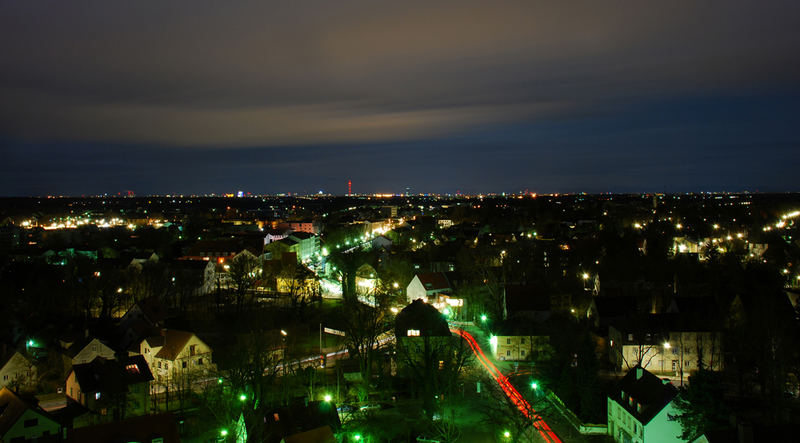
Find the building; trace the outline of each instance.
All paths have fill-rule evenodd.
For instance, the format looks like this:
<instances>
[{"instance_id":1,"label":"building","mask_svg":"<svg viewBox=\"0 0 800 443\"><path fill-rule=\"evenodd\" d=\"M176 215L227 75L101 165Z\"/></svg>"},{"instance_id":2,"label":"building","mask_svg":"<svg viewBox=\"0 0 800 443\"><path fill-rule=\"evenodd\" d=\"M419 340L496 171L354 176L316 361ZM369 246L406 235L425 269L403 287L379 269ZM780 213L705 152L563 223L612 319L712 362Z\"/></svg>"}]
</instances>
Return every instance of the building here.
<instances>
[{"instance_id":1,"label":"building","mask_svg":"<svg viewBox=\"0 0 800 443\"><path fill-rule=\"evenodd\" d=\"M409 304L415 300L420 299L425 302L433 305L440 310L445 307L445 305L462 306L464 301L452 298L453 289L445 273L439 272L428 272L426 273L419 273L414 276L407 287L407 297Z\"/></svg>"},{"instance_id":2,"label":"building","mask_svg":"<svg viewBox=\"0 0 800 443\"><path fill-rule=\"evenodd\" d=\"M191 383L195 377L205 376L212 367L212 350L207 344L198 338L195 333L170 329L162 329L159 335L148 337L141 341L138 351L146 361L153 373L156 384L174 389L182 389L188 387L186 383Z\"/></svg>"},{"instance_id":3,"label":"building","mask_svg":"<svg viewBox=\"0 0 800 443\"><path fill-rule=\"evenodd\" d=\"M149 411L150 395L150 383L154 378L143 356L132 356L118 360L106 360L102 358L97 358L90 363L75 365L68 375L66 381L66 395L96 414L112 417L115 421L130 416L146 415Z\"/></svg>"},{"instance_id":4,"label":"building","mask_svg":"<svg viewBox=\"0 0 800 443\"><path fill-rule=\"evenodd\" d=\"M102 341L93 337L87 337L79 342L75 343L67 349L67 354L71 359L72 365L76 365L90 363L98 357L105 359L115 359L115 352L112 348Z\"/></svg>"},{"instance_id":5,"label":"building","mask_svg":"<svg viewBox=\"0 0 800 443\"><path fill-rule=\"evenodd\" d=\"M549 336L542 326L536 323L506 320L498 327L494 336L490 338L492 351L497 360L520 361L540 360L549 356L552 349L549 344Z\"/></svg>"},{"instance_id":6,"label":"building","mask_svg":"<svg viewBox=\"0 0 800 443\"><path fill-rule=\"evenodd\" d=\"M630 317L619 321L609 327L609 358L616 367L622 370L636 366L640 366L652 372L666 375L670 375L683 378L701 366L710 370L721 370L723 365L722 346L722 335L710 320L703 321L679 314L654 314Z\"/></svg>"},{"instance_id":7,"label":"building","mask_svg":"<svg viewBox=\"0 0 800 443\"><path fill-rule=\"evenodd\" d=\"M36 368L30 360L19 351L16 351L4 361L0 360L0 387L10 387L14 389L30 389L35 385L37 378L37 372Z\"/></svg>"},{"instance_id":8,"label":"building","mask_svg":"<svg viewBox=\"0 0 800 443\"><path fill-rule=\"evenodd\" d=\"M607 413L608 433L616 442L627 443L659 443L682 442L680 438L682 431L679 421L670 420L670 415L677 415L673 402L679 391L667 380L662 380L641 367L637 366L630 370L618 384L607 399Z\"/></svg>"},{"instance_id":9,"label":"building","mask_svg":"<svg viewBox=\"0 0 800 443\"><path fill-rule=\"evenodd\" d=\"M40 442L61 441L62 429L61 425L40 408L30 404L23 400L7 387L1 387L0 392L0 442L15 442L36 441Z\"/></svg>"}]
</instances>

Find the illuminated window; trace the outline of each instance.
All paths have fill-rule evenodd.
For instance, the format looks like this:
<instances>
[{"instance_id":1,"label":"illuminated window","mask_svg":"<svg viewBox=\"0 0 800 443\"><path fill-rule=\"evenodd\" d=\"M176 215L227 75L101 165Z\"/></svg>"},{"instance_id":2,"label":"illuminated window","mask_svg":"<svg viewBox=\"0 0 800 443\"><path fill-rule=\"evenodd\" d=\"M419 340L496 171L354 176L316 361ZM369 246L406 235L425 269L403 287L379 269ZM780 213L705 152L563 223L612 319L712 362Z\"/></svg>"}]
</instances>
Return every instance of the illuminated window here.
<instances>
[{"instance_id":1,"label":"illuminated window","mask_svg":"<svg viewBox=\"0 0 800 443\"><path fill-rule=\"evenodd\" d=\"M410 329L408 330L407 331L407 336L420 336L420 330Z\"/></svg>"},{"instance_id":2,"label":"illuminated window","mask_svg":"<svg viewBox=\"0 0 800 443\"><path fill-rule=\"evenodd\" d=\"M102 393L98 392L96 393L95 394L95 399L98 400L101 398L101 394Z\"/></svg>"},{"instance_id":3,"label":"illuminated window","mask_svg":"<svg viewBox=\"0 0 800 443\"><path fill-rule=\"evenodd\" d=\"M439 363L439 370L445 369L444 368L444 361L440 360Z\"/></svg>"},{"instance_id":4,"label":"illuminated window","mask_svg":"<svg viewBox=\"0 0 800 443\"><path fill-rule=\"evenodd\" d=\"M135 364L127 364L126 367L127 372L137 374L140 372L138 366Z\"/></svg>"}]
</instances>

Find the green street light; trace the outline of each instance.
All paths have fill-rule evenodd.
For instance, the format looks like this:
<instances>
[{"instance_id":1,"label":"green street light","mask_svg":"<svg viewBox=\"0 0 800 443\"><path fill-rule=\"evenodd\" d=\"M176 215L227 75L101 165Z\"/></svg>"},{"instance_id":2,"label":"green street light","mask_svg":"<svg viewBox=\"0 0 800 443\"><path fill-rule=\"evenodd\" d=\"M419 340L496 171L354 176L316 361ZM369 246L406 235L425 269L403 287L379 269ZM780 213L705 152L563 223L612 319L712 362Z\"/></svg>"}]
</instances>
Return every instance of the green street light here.
<instances>
[{"instance_id":1,"label":"green street light","mask_svg":"<svg viewBox=\"0 0 800 443\"><path fill-rule=\"evenodd\" d=\"M223 437L227 436L228 435L228 431L227 429L223 429L220 431L220 435Z\"/></svg>"},{"instance_id":2,"label":"green street light","mask_svg":"<svg viewBox=\"0 0 800 443\"><path fill-rule=\"evenodd\" d=\"M239 396L239 400L243 402L247 400L247 396L245 394L242 394Z\"/></svg>"},{"instance_id":3,"label":"green street light","mask_svg":"<svg viewBox=\"0 0 800 443\"><path fill-rule=\"evenodd\" d=\"M530 383L532 384L530 385L533 390L537 390L538 388L538 383L534 381Z\"/></svg>"},{"instance_id":4,"label":"green street light","mask_svg":"<svg viewBox=\"0 0 800 443\"><path fill-rule=\"evenodd\" d=\"M326 402L330 402L332 400L332 396L329 394L325 394L323 398L324 401Z\"/></svg>"},{"instance_id":5,"label":"green street light","mask_svg":"<svg viewBox=\"0 0 800 443\"><path fill-rule=\"evenodd\" d=\"M353 437L355 441L360 441L361 439L361 435L359 434L355 434Z\"/></svg>"},{"instance_id":6,"label":"green street light","mask_svg":"<svg viewBox=\"0 0 800 443\"><path fill-rule=\"evenodd\" d=\"M221 377L217 379L218 383L218 384L222 384L223 382L223 378Z\"/></svg>"},{"instance_id":7,"label":"green street light","mask_svg":"<svg viewBox=\"0 0 800 443\"><path fill-rule=\"evenodd\" d=\"M511 434L510 431L504 431L503 436L506 438L510 438Z\"/></svg>"},{"instance_id":8,"label":"green street light","mask_svg":"<svg viewBox=\"0 0 800 443\"><path fill-rule=\"evenodd\" d=\"M486 322L488 319L487 315L483 314L482 314L480 318L482 322Z\"/></svg>"}]
</instances>

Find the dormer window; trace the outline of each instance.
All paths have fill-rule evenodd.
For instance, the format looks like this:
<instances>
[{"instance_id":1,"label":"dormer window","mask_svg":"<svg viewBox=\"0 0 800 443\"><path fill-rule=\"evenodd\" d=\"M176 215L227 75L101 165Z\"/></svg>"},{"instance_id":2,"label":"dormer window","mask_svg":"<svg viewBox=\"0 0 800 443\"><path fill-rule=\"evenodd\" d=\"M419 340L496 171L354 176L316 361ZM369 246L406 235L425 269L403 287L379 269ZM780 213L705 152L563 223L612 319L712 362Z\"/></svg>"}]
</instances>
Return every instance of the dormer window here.
<instances>
[{"instance_id":1,"label":"dormer window","mask_svg":"<svg viewBox=\"0 0 800 443\"><path fill-rule=\"evenodd\" d=\"M625 398L625 394L624 390L622 391L621 392L621 400L624 400Z\"/></svg>"},{"instance_id":2,"label":"dormer window","mask_svg":"<svg viewBox=\"0 0 800 443\"><path fill-rule=\"evenodd\" d=\"M140 373L138 366L135 364L129 364L127 365L126 366L126 370L127 372L132 374L136 374Z\"/></svg>"},{"instance_id":3,"label":"dormer window","mask_svg":"<svg viewBox=\"0 0 800 443\"><path fill-rule=\"evenodd\" d=\"M629 406L632 407L634 402L634 399L631 397L629 397Z\"/></svg>"},{"instance_id":4,"label":"dormer window","mask_svg":"<svg viewBox=\"0 0 800 443\"><path fill-rule=\"evenodd\" d=\"M637 413L641 413L642 407L641 403L637 403Z\"/></svg>"}]
</instances>

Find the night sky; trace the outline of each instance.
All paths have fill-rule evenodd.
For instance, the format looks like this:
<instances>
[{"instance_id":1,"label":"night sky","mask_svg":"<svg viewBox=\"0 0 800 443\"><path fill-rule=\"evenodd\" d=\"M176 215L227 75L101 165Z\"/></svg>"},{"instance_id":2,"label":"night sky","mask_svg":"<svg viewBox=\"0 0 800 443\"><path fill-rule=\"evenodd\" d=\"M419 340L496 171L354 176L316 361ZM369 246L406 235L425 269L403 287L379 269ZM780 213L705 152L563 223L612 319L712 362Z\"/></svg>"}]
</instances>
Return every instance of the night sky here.
<instances>
[{"instance_id":1,"label":"night sky","mask_svg":"<svg viewBox=\"0 0 800 443\"><path fill-rule=\"evenodd\" d=\"M536 2L462 1L187 1L130 2L72 1L0 1L0 195L95 194L133 190L138 194L254 192L259 193L346 193L346 179L352 179L354 192L489 192L569 192L800 191L800 1L768 1Z\"/></svg>"}]
</instances>

